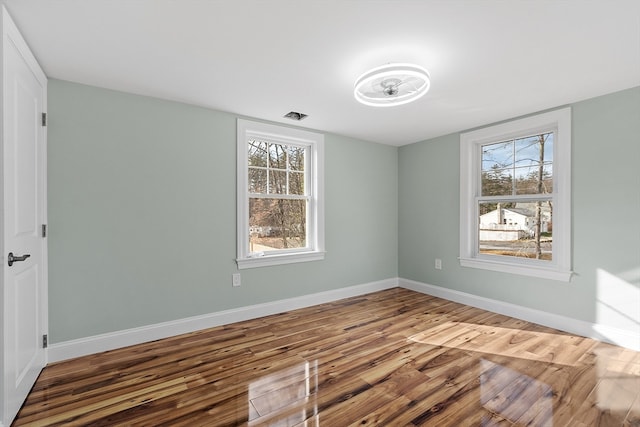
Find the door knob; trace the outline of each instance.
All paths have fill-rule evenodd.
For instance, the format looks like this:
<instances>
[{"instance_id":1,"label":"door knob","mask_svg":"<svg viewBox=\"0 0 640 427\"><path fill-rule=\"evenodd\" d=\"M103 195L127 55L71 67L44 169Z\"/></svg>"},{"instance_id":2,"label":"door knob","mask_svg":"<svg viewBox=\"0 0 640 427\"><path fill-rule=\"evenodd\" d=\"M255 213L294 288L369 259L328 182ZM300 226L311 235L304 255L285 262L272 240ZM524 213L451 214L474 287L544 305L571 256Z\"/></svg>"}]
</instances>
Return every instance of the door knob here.
<instances>
[{"instance_id":1,"label":"door knob","mask_svg":"<svg viewBox=\"0 0 640 427\"><path fill-rule=\"evenodd\" d=\"M10 266L12 266L14 262L23 261L24 261L31 256L30 254L26 254L22 256L13 256L15 255L11 252L10 251L7 258L9 267Z\"/></svg>"}]
</instances>

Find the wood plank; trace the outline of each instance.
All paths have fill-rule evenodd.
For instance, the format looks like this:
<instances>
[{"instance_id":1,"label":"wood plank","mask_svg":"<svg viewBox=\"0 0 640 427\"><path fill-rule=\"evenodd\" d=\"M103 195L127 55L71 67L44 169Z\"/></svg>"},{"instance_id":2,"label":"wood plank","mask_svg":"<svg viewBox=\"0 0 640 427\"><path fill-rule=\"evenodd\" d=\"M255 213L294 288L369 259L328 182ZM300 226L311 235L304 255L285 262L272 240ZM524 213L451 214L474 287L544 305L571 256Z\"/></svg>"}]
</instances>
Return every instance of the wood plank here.
<instances>
[{"instance_id":1,"label":"wood plank","mask_svg":"<svg viewBox=\"0 0 640 427\"><path fill-rule=\"evenodd\" d=\"M44 369L13 425L19 426L89 425L94 426L204 425L219 426L414 426L546 426L640 425L640 353L404 289L393 289L214 328L53 364Z\"/></svg>"}]
</instances>

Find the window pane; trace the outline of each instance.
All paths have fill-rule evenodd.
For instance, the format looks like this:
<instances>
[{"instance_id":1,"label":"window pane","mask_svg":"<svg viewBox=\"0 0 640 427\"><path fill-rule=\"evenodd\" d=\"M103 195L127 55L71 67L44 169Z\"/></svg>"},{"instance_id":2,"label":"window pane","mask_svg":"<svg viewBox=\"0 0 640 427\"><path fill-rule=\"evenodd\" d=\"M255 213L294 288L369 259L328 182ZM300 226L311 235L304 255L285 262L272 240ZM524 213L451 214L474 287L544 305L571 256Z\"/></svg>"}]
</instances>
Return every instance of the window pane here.
<instances>
[{"instance_id":1,"label":"window pane","mask_svg":"<svg viewBox=\"0 0 640 427\"><path fill-rule=\"evenodd\" d=\"M265 142L254 140L248 140L248 166L254 166L267 167L267 143Z\"/></svg>"},{"instance_id":2,"label":"window pane","mask_svg":"<svg viewBox=\"0 0 640 427\"><path fill-rule=\"evenodd\" d=\"M544 135L534 136L518 139L514 141L515 147L515 166L534 166L539 163L540 149L539 141Z\"/></svg>"},{"instance_id":3,"label":"window pane","mask_svg":"<svg viewBox=\"0 0 640 427\"><path fill-rule=\"evenodd\" d=\"M496 167L488 171L483 171L481 179L482 189L481 194L484 196L513 195L513 169L501 169Z\"/></svg>"},{"instance_id":4,"label":"window pane","mask_svg":"<svg viewBox=\"0 0 640 427\"><path fill-rule=\"evenodd\" d=\"M522 203L518 202L500 203L481 202L479 206L479 254L485 254L518 257L546 260L552 260L552 203L548 201L542 201Z\"/></svg>"},{"instance_id":5,"label":"window pane","mask_svg":"<svg viewBox=\"0 0 640 427\"><path fill-rule=\"evenodd\" d=\"M515 169L516 177L516 194L550 194L553 190L553 168L551 164L541 166L543 167L535 166L519 168Z\"/></svg>"},{"instance_id":6,"label":"window pane","mask_svg":"<svg viewBox=\"0 0 640 427\"><path fill-rule=\"evenodd\" d=\"M292 146L288 148L289 162L289 166L290 170L295 171L304 171L305 157L305 148L301 147L296 147Z\"/></svg>"},{"instance_id":7,"label":"window pane","mask_svg":"<svg viewBox=\"0 0 640 427\"><path fill-rule=\"evenodd\" d=\"M267 193L267 170L265 169L250 168L248 169L249 177L249 193Z\"/></svg>"},{"instance_id":8,"label":"window pane","mask_svg":"<svg viewBox=\"0 0 640 427\"><path fill-rule=\"evenodd\" d=\"M552 160L553 156L553 133L546 133L508 141L483 145L481 162L482 168L482 196L521 194L547 194L552 192L553 174Z\"/></svg>"},{"instance_id":9,"label":"window pane","mask_svg":"<svg viewBox=\"0 0 640 427\"><path fill-rule=\"evenodd\" d=\"M289 172L289 194L300 195L305 195L304 180L304 172Z\"/></svg>"},{"instance_id":10,"label":"window pane","mask_svg":"<svg viewBox=\"0 0 640 427\"><path fill-rule=\"evenodd\" d=\"M264 252L284 249L301 248L306 247L306 200L296 200L249 198L250 252Z\"/></svg>"},{"instance_id":11,"label":"window pane","mask_svg":"<svg viewBox=\"0 0 640 427\"><path fill-rule=\"evenodd\" d=\"M269 170L269 194L287 194L287 175L286 171Z\"/></svg>"},{"instance_id":12,"label":"window pane","mask_svg":"<svg viewBox=\"0 0 640 427\"><path fill-rule=\"evenodd\" d=\"M548 133L544 145L544 162L547 163L551 163L553 162L554 134L552 133Z\"/></svg>"},{"instance_id":13,"label":"window pane","mask_svg":"<svg viewBox=\"0 0 640 427\"><path fill-rule=\"evenodd\" d=\"M286 170L286 146L279 144L269 144L269 166L270 168Z\"/></svg>"},{"instance_id":14,"label":"window pane","mask_svg":"<svg viewBox=\"0 0 640 427\"><path fill-rule=\"evenodd\" d=\"M514 154L514 148L513 141L504 142L482 145L482 171L489 171L495 169L509 168L513 166L514 160L513 156Z\"/></svg>"},{"instance_id":15,"label":"window pane","mask_svg":"<svg viewBox=\"0 0 640 427\"><path fill-rule=\"evenodd\" d=\"M515 140L515 162L516 166L536 165L540 163L551 163L553 160L553 133L545 133Z\"/></svg>"},{"instance_id":16,"label":"window pane","mask_svg":"<svg viewBox=\"0 0 640 427\"><path fill-rule=\"evenodd\" d=\"M547 154L549 150L552 154L553 149L552 144L553 133L545 133L515 140L516 166L514 172L516 179L516 194L545 194L552 192L552 155Z\"/></svg>"}]
</instances>

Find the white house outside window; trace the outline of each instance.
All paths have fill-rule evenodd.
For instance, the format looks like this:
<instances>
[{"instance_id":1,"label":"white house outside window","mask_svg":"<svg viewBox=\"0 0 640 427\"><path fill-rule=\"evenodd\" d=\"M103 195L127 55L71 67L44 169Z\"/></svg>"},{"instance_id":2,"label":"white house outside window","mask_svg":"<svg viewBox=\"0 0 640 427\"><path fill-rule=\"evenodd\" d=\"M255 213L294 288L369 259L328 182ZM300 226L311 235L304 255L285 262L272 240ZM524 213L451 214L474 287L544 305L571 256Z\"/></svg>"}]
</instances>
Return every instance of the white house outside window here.
<instances>
[{"instance_id":1,"label":"white house outside window","mask_svg":"<svg viewBox=\"0 0 640 427\"><path fill-rule=\"evenodd\" d=\"M460 262L462 266L487 269L566 281L570 280L571 272L570 176L571 110L567 108L461 134L461 207Z\"/></svg>"},{"instance_id":2,"label":"white house outside window","mask_svg":"<svg viewBox=\"0 0 640 427\"><path fill-rule=\"evenodd\" d=\"M238 268L245 268L324 259L323 165L323 135L301 130L238 119Z\"/></svg>"}]
</instances>

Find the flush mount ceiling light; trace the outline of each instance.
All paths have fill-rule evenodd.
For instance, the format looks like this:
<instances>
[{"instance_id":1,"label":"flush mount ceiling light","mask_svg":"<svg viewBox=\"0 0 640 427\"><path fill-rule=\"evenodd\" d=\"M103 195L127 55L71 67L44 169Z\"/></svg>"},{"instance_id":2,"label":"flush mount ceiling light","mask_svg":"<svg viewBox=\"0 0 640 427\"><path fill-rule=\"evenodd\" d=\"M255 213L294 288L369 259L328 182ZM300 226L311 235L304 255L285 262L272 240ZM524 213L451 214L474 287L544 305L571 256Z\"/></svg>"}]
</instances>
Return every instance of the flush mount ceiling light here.
<instances>
[{"instance_id":1,"label":"flush mount ceiling light","mask_svg":"<svg viewBox=\"0 0 640 427\"><path fill-rule=\"evenodd\" d=\"M430 77L427 70L417 65L402 63L392 63L375 68L363 74L355 82L354 95L356 100L365 105L381 107L402 105L416 100L425 95L430 86Z\"/></svg>"}]
</instances>

